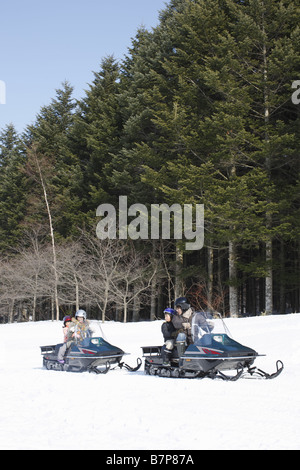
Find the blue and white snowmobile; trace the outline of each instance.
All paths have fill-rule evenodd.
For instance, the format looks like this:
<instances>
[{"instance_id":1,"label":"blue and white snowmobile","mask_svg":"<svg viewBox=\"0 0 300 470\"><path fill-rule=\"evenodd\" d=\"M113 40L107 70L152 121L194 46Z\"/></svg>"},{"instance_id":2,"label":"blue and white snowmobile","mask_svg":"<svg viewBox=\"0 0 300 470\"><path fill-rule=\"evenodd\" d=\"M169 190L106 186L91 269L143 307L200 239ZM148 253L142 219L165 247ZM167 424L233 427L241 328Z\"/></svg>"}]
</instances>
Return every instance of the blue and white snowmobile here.
<instances>
[{"instance_id":1,"label":"blue and white snowmobile","mask_svg":"<svg viewBox=\"0 0 300 470\"><path fill-rule=\"evenodd\" d=\"M137 365L134 369L122 361L123 356L127 354L121 349L111 344L105 340L103 332L99 322L90 322L90 328L86 333L85 338L72 341L67 350L63 361L58 361L58 353L62 343L55 345L45 346L41 346L41 353L43 357L43 366L49 370L63 371L82 372L87 371L99 374L107 373L113 366L126 369L134 372L140 368L142 361L138 358Z\"/></svg>"},{"instance_id":2,"label":"blue and white snowmobile","mask_svg":"<svg viewBox=\"0 0 300 470\"><path fill-rule=\"evenodd\" d=\"M168 377L203 378L207 377L212 379L219 378L225 380L235 381L242 377L247 377L272 379L278 376L283 370L283 363L278 359L276 366L277 370L273 374L269 374L253 366L255 359L260 356L256 351L233 340L221 316L212 322L211 317L205 312L195 312L192 319L191 326L191 331L192 343L186 347L185 342L175 342L170 360L166 363L164 356L164 347L160 346L150 346L142 347L146 374ZM234 371L234 376L229 372Z\"/></svg>"}]
</instances>

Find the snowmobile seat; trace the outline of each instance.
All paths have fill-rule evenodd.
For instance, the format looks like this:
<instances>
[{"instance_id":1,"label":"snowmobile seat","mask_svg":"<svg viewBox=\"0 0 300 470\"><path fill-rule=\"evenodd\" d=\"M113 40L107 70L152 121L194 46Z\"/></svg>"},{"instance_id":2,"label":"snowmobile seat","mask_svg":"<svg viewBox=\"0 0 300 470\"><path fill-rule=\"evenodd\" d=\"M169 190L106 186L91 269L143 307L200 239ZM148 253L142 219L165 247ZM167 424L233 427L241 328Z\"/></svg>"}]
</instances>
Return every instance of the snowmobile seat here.
<instances>
[{"instance_id":1,"label":"snowmobile seat","mask_svg":"<svg viewBox=\"0 0 300 470\"><path fill-rule=\"evenodd\" d=\"M51 345L49 346L42 346L40 347L41 351L42 356L43 355L48 354L54 354L55 352L55 350L57 345Z\"/></svg>"},{"instance_id":2,"label":"snowmobile seat","mask_svg":"<svg viewBox=\"0 0 300 470\"><path fill-rule=\"evenodd\" d=\"M142 348L143 354L143 358L145 355L150 356L157 356L161 355L161 352L162 346L143 346Z\"/></svg>"}]
</instances>

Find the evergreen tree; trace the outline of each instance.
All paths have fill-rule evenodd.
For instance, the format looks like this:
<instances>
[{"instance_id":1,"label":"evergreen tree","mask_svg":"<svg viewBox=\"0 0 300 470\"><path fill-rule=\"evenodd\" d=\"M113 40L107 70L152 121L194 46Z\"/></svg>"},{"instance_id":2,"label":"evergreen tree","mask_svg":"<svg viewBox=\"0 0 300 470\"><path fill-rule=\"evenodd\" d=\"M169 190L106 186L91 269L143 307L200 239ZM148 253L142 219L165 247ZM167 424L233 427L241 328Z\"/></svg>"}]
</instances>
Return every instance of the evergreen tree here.
<instances>
[{"instance_id":1,"label":"evergreen tree","mask_svg":"<svg viewBox=\"0 0 300 470\"><path fill-rule=\"evenodd\" d=\"M26 179L23 171L25 159L24 156L24 147L21 140L12 124L5 126L0 135L0 253L14 248L17 243L21 240L22 234L22 223L25 212L27 196L27 190Z\"/></svg>"},{"instance_id":2,"label":"evergreen tree","mask_svg":"<svg viewBox=\"0 0 300 470\"><path fill-rule=\"evenodd\" d=\"M123 122L121 139L122 149L114 156L108 169L110 186L118 195L128 195L131 203L137 202L148 203L155 201L156 195L152 187L141 180L141 176L144 172L144 167L149 161L158 168L163 164L165 157L160 147L160 132L155 120L155 112L160 106L161 99L168 101L168 84L164 90L164 97L160 87L161 76L165 73L162 64L165 57L172 53L172 48L167 33L160 29L155 30L151 33L142 28L137 33L130 50L130 54L123 62L120 85L120 102Z\"/></svg>"},{"instance_id":3,"label":"evergreen tree","mask_svg":"<svg viewBox=\"0 0 300 470\"><path fill-rule=\"evenodd\" d=\"M269 178L267 186L277 185L282 176L282 169L287 168L299 150L295 146L295 118L291 112L290 87L295 71L299 69L299 30L298 26L299 4L295 3L267 0L260 2L253 0L241 5L239 2L227 2L229 23L227 35L223 36L216 50L217 59L213 56L208 58L208 83L216 87L221 96L209 124L215 127L220 151L231 156L231 173L240 175L248 171L249 167L259 166L265 169ZM281 234L284 227L278 214L282 214L282 201L277 191L273 191L273 197L269 199L265 191L265 200L269 207L266 211L264 236L266 257L265 272L265 311L272 314L273 308L273 241ZM283 154L283 149L288 149L287 154Z\"/></svg>"},{"instance_id":4,"label":"evergreen tree","mask_svg":"<svg viewBox=\"0 0 300 470\"><path fill-rule=\"evenodd\" d=\"M65 81L62 89L56 90L56 98L52 100L51 104L42 108L37 117L34 125L28 126L25 138L26 143L29 149L33 148L35 152L43 162L42 166L47 169L47 175L45 175L45 183L47 186L55 230L61 237L66 237L76 230L81 220L80 214L81 204L79 189L82 181L82 174L79 160L76 154L72 152L71 147L70 137L74 121L74 112L76 105L72 97L73 88ZM35 192L33 189L31 201L35 206L34 212L40 214L40 221L43 219L45 212L38 196L34 198Z\"/></svg>"},{"instance_id":5,"label":"evergreen tree","mask_svg":"<svg viewBox=\"0 0 300 470\"><path fill-rule=\"evenodd\" d=\"M75 120L75 125L72 134L72 143L74 150L79 157L83 173L83 188L82 197L87 218L94 219L96 209L100 203L111 201L114 191L110 183L111 172L110 167L112 160L121 147L120 137L122 126L119 99L119 89L120 67L111 55L102 60L100 72L94 73L95 79L80 104Z\"/></svg>"},{"instance_id":6,"label":"evergreen tree","mask_svg":"<svg viewBox=\"0 0 300 470\"><path fill-rule=\"evenodd\" d=\"M169 148L173 149L174 136L177 135L177 161L168 156L161 170L153 168L148 169L147 180L162 188L170 195L176 191L176 198L186 195L187 202L192 184L181 175L204 175L209 162L218 177L212 186L214 193L207 188L204 199L195 188L193 198L203 202L207 206L206 221L209 225L208 238L210 243L223 246L225 233L230 250L231 266L230 281L235 297L233 309L237 315L238 248L258 239L266 246L266 260L263 272L266 279L266 311L272 311L272 240L290 230L290 225L280 221L286 210L286 201L282 201L275 188L283 183L283 168L287 177L286 184L290 181L290 168L299 151L295 133L295 111L292 107L290 88L296 72L299 68L299 30L297 22L299 15L299 5L271 0L260 2L253 0L248 2L197 0L182 2L172 2L162 24L167 29L172 40L174 53L163 66L174 78L175 87L168 111L155 114L160 127L168 130ZM264 201L263 208L250 204L251 217L246 232L241 229L245 223L243 210L230 210L239 204L243 207L240 190L246 177L255 188L261 183L260 194ZM174 108L180 117L176 132L170 132ZM261 168L262 172L255 172L255 168ZM258 269L252 265L254 274ZM223 207L218 213L216 207ZM185 125L190 120L192 126Z\"/></svg>"}]
</instances>

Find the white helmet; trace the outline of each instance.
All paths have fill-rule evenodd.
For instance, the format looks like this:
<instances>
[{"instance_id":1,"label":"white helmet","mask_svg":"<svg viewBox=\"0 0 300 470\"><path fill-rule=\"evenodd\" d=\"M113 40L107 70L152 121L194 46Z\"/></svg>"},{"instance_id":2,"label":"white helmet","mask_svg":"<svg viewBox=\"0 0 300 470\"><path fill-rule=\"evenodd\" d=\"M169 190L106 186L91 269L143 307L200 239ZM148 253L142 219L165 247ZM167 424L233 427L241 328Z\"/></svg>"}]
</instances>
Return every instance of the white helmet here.
<instances>
[{"instance_id":1,"label":"white helmet","mask_svg":"<svg viewBox=\"0 0 300 470\"><path fill-rule=\"evenodd\" d=\"M85 320L87 315L86 312L84 310L80 309L76 312L75 317L75 318L79 317L83 317Z\"/></svg>"}]
</instances>

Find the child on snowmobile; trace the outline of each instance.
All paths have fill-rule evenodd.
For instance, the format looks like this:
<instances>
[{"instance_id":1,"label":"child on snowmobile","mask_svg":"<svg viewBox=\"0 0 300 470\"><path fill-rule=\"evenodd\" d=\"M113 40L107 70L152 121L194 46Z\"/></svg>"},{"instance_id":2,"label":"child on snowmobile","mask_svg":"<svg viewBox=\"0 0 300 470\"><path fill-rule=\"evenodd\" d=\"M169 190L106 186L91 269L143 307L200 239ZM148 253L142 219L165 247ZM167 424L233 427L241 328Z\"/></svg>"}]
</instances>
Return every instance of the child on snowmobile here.
<instances>
[{"instance_id":1,"label":"child on snowmobile","mask_svg":"<svg viewBox=\"0 0 300 470\"><path fill-rule=\"evenodd\" d=\"M64 343L66 343L68 338L68 331L71 324L72 320L71 316L68 315L63 318L63 333Z\"/></svg>"},{"instance_id":2,"label":"child on snowmobile","mask_svg":"<svg viewBox=\"0 0 300 470\"><path fill-rule=\"evenodd\" d=\"M163 346L161 351L164 365L170 365L170 360L174 346L174 342L176 334L176 330L172 322L172 318L176 313L175 309L169 308L164 309L165 321L162 325L161 329L165 342Z\"/></svg>"},{"instance_id":3,"label":"child on snowmobile","mask_svg":"<svg viewBox=\"0 0 300 470\"><path fill-rule=\"evenodd\" d=\"M67 346L69 329L71 324L72 320L71 316L68 315L63 318L63 330L64 344L59 348L58 355L58 362L63 363L64 363L64 359L63 359L66 352Z\"/></svg>"}]
</instances>

